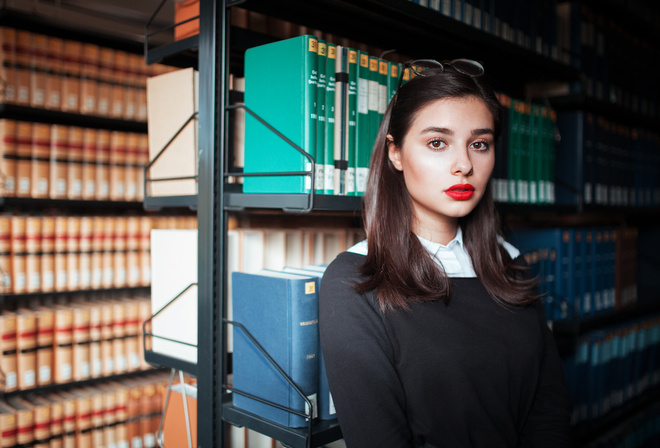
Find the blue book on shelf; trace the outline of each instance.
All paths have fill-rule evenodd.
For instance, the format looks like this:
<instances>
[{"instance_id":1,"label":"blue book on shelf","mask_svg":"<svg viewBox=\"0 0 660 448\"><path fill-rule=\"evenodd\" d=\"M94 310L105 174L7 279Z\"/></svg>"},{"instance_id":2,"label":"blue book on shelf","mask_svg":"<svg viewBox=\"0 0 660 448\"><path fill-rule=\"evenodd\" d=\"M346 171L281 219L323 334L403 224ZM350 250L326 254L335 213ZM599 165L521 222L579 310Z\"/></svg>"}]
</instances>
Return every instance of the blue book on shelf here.
<instances>
[{"instance_id":1,"label":"blue book on shelf","mask_svg":"<svg viewBox=\"0 0 660 448\"><path fill-rule=\"evenodd\" d=\"M604 303L605 311L612 311L615 307L615 274L616 252L616 247L615 230L612 228L605 228L603 235L603 257L604 271L603 279Z\"/></svg>"},{"instance_id":2,"label":"blue book on shelf","mask_svg":"<svg viewBox=\"0 0 660 448\"><path fill-rule=\"evenodd\" d=\"M634 362L636 354L636 348L637 332L635 327L629 325L624 328L624 343L623 374L622 384L623 394L623 400L626 401L634 397L634 382L633 378L634 368Z\"/></svg>"},{"instance_id":3,"label":"blue book on shelf","mask_svg":"<svg viewBox=\"0 0 660 448\"><path fill-rule=\"evenodd\" d=\"M274 271L262 270L255 274L232 272L233 318L235 322L242 324L311 402L314 409L309 409L305 400L246 335L238 326L233 327L234 346L233 357L233 387L238 390L293 410L316 417L319 367L318 290L316 277ZM305 418L234 392L233 399L236 406L267 419L288 427L305 427L308 423Z\"/></svg>"},{"instance_id":4,"label":"blue book on shelf","mask_svg":"<svg viewBox=\"0 0 660 448\"><path fill-rule=\"evenodd\" d=\"M583 301L584 281L584 265L582 255L582 246L584 238L584 231L580 228L572 228L568 230L570 237L570 273L572 288L572 302L574 305L574 310L580 318L582 317L584 309Z\"/></svg>"},{"instance_id":5,"label":"blue book on shelf","mask_svg":"<svg viewBox=\"0 0 660 448\"><path fill-rule=\"evenodd\" d=\"M602 380L600 394L600 401L599 403L601 416L608 413L611 408L611 403L613 391L613 381L615 376L613 352L613 335L611 329L607 331L601 347L602 353Z\"/></svg>"},{"instance_id":6,"label":"blue book on shelf","mask_svg":"<svg viewBox=\"0 0 660 448\"><path fill-rule=\"evenodd\" d=\"M330 391L321 348L319 344L319 363L318 406L318 418L321 420L330 420L336 418L336 413ZM320 291L320 283L326 268L325 266L317 265L309 265L304 268L285 267L283 270L287 272L315 277L317 280L317 291Z\"/></svg>"},{"instance_id":7,"label":"blue book on shelf","mask_svg":"<svg viewBox=\"0 0 660 448\"><path fill-rule=\"evenodd\" d=\"M613 329L612 333L611 348L611 358L610 377L611 382L610 389L610 397L611 409L621 404L622 404L622 386L623 376L622 372L624 355L623 331L622 331L620 327Z\"/></svg>"},{"instance_id":8,"label":"blue book on shelf","mask_svg":"<svg viewBox=\"0 0 660 448\"><path fill-rule=\"evenodd\" d=\"M598 418L601 414L601 408L604 376L603 365L603 345L606 334L602 331L598 331L590 334L589 353L589 363L587 377L587 387L588 391L587 395L588 411L588 418L591 420Z\"/></svg>"},{"instance_id":9,"label":"blue book on shelf","mask_svg":"<svg viewBox=\"0 0 660 448\"><path fill-rule=\"evenodd\" d=\"M604 287L605 270L604 237L604 228L594 228L594 270L595 270L594 277L595 286L594 301L594 314L602 313L606 309L605 304L605 294Z\"/></svg>"},{"instance_id":10,"label":"blue book on shelf","mask_svg":"<svg viewBox=\"0 0 660 448\"><path fill-rule=\"evenodd\" d=\"M576 423L586 421L588 417L588 387L579 387L586 383L589 370L590 348L590 340L588 336L582 336L577 340L575 355L575 366L577 387L575 387L574 408L572 423Z\"/></svg>"},{"instance_id":11,"label":"blue book on shelf","mask_svg":"<svg viewBox=\"0 0 660 448\"><path fill-rule=\"evenodd\" d=\"M597 241L598 229L594 228L587 228L585 231L585 237L583 250L585 281L585 288L583 300L583 315L588 316L596 314L596 303L598 300L597 292L598 264Z\"/></svg>"},{"instance_id":12,"label":"blue book on shelf","mask_svg":"<svg viewBox=\"0 0 660 448\"><path fill-rule=\"evenodd\" d=\"M511 232L509 239L513 245L517 247L522 253L545 248L554 252L554 257L550 257L553 267L554 274L552 280L554 287L554 293L551 297L553 301L547 303L547 318L554 321L563 320L573 316L575 310L574 291L574 278L571 271L571 265L573 256L570 229L554 228L549 229L522 229Z\"/></svg>"}]
</instances>

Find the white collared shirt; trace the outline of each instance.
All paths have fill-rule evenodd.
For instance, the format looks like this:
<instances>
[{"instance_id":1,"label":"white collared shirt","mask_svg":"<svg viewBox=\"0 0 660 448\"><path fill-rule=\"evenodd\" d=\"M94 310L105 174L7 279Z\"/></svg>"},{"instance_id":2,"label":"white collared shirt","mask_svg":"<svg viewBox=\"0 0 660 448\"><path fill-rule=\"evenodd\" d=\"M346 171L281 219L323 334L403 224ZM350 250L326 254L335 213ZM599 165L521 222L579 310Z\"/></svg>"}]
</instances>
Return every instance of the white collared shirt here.
<instances>
[{"instance_id":1,"label":"white collared shirt","mask_svg":"<svg viewBox=\"0 0 660 448\"><path fill-rule=\"evenodd\" d=\"M422 244L429 252L437 263L443 268L448 277L453 277L472 278L476 277L470 258L464 246L461 228L459 226L455 237L446 245L430 241L418 236L419 240ZM368 249L367 240L363 240L352 247L347 251L362 255L367 255ZM516 248L498 236L499 243L505 247L513 260L521 254Z\"/></svg>"}]
</instances>

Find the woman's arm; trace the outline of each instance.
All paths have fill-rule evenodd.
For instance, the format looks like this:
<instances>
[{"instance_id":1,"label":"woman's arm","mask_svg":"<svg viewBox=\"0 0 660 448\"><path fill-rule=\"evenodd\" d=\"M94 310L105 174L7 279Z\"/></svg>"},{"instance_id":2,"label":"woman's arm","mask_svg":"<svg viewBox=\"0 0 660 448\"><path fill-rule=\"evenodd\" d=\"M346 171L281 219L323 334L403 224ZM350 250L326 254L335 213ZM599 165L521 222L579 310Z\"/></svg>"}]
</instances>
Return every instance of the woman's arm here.
<instances>
[{"instance_id":1,"label":"woman's arm","mask_svg":"<svg viewBox=\"0 0 660 448\"><path fill-rule=\"evenodd\" d=\"M327 269L321 285L320 320L321 343L331 392L344 438L349 448L402 448L411 446L411 436L405 413L405 397L395 367L393 351L382 321L382 316L373 302L366 297L355 292L350 284L356 280L357 264L364 258L354 254L342 254Z\"/></svg>"}]
</instances>

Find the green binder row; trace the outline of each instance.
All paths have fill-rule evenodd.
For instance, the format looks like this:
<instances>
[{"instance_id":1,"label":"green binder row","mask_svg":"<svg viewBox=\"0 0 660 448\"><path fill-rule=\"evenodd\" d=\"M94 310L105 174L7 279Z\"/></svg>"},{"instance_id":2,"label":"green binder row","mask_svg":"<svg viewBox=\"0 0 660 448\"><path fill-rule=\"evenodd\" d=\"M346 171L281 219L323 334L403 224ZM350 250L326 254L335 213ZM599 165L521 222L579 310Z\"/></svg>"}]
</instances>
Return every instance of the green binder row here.
<instances>
[{"instance_id":1,"label":"green binder row","mask_svg":"<svg viewBox=\"0 0 660 448\"><path fill-rule=\"evenodd\" d=\"M365 191L373 143L386 108L396 88L401 66L355 49L320 40L310 34L251 48L245 52L245 104L248 110L245 126L245 170L244 193L272 193L309 194L313 189L316 194L337 195L362 195Z\"/></svg>"},{"instance_id":2,"label":"green binder row","mask_svg":"<svg viewBox=\"0 0 660 448\"><path fill-rule=\"evenodd\" d=\"M498 97L504 108L501 136L496 145L496 164L492 178L493 194L495 201L502 202L540 204L555 204L555 184L556 130L556 112L547 106L516 99L500 93Z\"/></svg>"}]
</instances>

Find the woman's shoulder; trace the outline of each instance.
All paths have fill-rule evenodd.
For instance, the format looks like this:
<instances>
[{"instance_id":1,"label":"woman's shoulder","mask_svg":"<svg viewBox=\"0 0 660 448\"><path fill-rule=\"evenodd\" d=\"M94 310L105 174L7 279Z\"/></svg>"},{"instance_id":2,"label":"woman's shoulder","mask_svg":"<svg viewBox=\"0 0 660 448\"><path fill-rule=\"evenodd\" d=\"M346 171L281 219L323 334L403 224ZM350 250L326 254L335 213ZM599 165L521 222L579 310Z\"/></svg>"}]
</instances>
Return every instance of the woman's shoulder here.
<instances>
[{"instance_id":1,"label":"woman's shoulder","mask_svg":"<svg viewBox=\"0 0 660 448\"><path fill-rule=\"evenodd\" d=\"M325 270L324 278L349 278L353 279L359 276L359 271L360 267L364 262L366 254L366 249L363 254L360 250L355 251L351 248L339 254L338 254Z\"/></svg>"}]
</instances>

